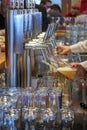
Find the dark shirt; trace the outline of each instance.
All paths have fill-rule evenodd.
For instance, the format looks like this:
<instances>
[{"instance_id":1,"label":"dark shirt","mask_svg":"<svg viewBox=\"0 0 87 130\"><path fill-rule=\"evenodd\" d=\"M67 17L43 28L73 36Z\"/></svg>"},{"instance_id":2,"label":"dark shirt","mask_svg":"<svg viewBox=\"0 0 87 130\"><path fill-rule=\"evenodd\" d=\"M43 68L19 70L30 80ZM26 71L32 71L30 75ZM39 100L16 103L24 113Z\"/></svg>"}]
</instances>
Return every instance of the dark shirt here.
<instances>
[{"instance_id":1,"label":"dark shirt","mask_svg":"<svg viewBox=\"0 0 87 130\"><path fill-rule=\"evenodd\" d=\"M48 23L47 16L46 8L45 8L40 5L37 5L36 3L35 8L37 8L41 13L42 11L42 31L46 31L47 27L48 27Z\"/></svg>"},{"instance_id":2,"label":"dark shirt","mask_svg":"<svg viewBox=\"0 0 87 130\"><path fill-rule=\"evenodd\" d=\"M5 29L5 19L1 13L0 16L0 29Z\"/></svg>"}]
</instances>

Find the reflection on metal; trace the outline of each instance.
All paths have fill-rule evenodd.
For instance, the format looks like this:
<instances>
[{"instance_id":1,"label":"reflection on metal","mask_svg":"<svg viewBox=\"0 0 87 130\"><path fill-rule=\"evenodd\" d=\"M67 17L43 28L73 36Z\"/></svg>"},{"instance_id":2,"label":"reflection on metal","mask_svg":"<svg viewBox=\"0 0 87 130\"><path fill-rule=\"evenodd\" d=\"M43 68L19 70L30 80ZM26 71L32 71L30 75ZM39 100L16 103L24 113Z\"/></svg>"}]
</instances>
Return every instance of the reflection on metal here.
<instances>
[{"instance_id":1,"label":"reflection on metal","mask_svg":"<svg viewBox=\"0 0 87 130\"><path fill-rule=\"evenodd\" d=\"M41 33L42 29L42 24L41 26L42 20L41 18L42 16L41 12L38 12L36 9L36 12L32 12L33 20L33 33L32 31L34 37L35 36L36 37L39 33ZM38 30L37 31L37 29L38 29Z\"/></svg>"},{"instance_id":2,"label":"reflection on metal","mask_svg":"<svg viewBox=\"0 0 87 130\"><path fill-rule=\"evenodd\" d=\"M31 84L31 59L30 52L28 49L26 52L25 47L25 42L30 40L31 38L35 38L41 31L42 33L41 22L41 13L39 12L35 9L28 9L18 10L14 9L16 10L9 10L7 13L7 18L6 25L7 23L6 34L6 67L6 86L11 87L29 87Z\"/></svg>"},{"instance_id":3,"label":"reflection on metal","mask_svg":"<svg viewBox=\"0 0 87 130\"><path fill-rule=\"evenodd\" d=\"M14 25L13 27L14 21L14 16L13 18L14 14L14 11L12 10L13 11L9 11L7 15L7 25L6 36L7 34L6 39L7 37L6 42L6 58L7 72L6 70L7 74L6 78L7 82L7 86L10 87L15 87L17 85L16 82L16 77L15 79L16 75L16 54L14 54Z\"/></svg>"},{"instance_id":4,"label":"reflection on metal","mask_svg":"<svg viewBox=\"0 0 87 130\"><path fill-rule=\"evenodd\" d=\"M17 54L23 54L24 49L23 48L24 44L23 46L24 42L24 38L23 35L24 37L23 32L23 15L22 14L18 15L20 14L16 15L14 15L14 52Z\"/></svg>"},{"instance_id":5,"label":"reflection on metal","mask_svg":"<svg viewBox=\"0 0 87 130\"><path fill-rule=\"evenodd\" d=\"M26 54L27 52L27 86L28 88L31 84L31 61L30 50L27 50Z\"/></svg>"}]
</instances>

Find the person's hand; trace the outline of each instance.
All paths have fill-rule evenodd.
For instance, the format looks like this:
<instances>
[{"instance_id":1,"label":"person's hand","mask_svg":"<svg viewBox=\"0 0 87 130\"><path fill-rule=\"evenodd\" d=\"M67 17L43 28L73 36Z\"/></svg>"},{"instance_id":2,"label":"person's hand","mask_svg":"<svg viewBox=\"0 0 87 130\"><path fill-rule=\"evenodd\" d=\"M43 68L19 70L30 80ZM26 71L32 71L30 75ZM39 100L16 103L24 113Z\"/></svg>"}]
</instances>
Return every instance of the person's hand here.
<instances>
[{"instance_id":1,"label":"person's hand","mask_svg":"<svg viewBox=\"0 0 87 130\"><path fill-rule=\"evenodd\" d=\"M85 69L80 63L74 62L75 63L71 63L70 66L72 68L76 68L77 69L77 73L76 74L77 78L83 78L87 77L87 71Z\"/></svg>"},{"instance_id":2,"label":"person's hand","mask_svg":"<svg viewBox=\"0 0 87 130\"><path fill-rule=\"evenodd\" d=\"M56 49L59 55L66 55L70 52L71 52L70 46L57 46Z\"/></svg>"}]
</instances>

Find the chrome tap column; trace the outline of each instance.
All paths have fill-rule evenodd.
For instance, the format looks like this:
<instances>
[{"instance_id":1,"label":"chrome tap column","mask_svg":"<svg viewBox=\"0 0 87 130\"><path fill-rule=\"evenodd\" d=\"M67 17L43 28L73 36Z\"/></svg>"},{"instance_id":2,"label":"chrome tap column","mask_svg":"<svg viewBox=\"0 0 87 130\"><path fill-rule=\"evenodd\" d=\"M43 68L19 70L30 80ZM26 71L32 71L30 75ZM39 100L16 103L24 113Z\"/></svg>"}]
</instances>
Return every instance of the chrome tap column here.
<instances>
[{"instance_id":1,"label":"chrome tap column","mask_svg":"<svg viewBox=\"0 0 87 130\"><path fill-rule=\"evenodd\" d=\"M17 54L23 54L24 50L23 49L24 40L23 35L23 15L20 9L19 11L17 10L9 10L7 14L7 23L6 38L7 38L6 43L6 69L7 69L6 73L7 71L6 75L7 79L6 77L7 85L9 87L16 87L17 85L17 81L16 76L17 78L16 74L17 76L17 68L16 64L17 60Z\"/></svg>"},{"instance_id":2,"label":"chrome tap column","mask_svg":"<svg viewBox=\"0 0 87 130\"><path fill-rule=\"evenodd\" d=\"M33 38L34 38L42 31L41 20L41 13L37 11L39 10L33 9L12 9L14 10L9 10L7 14L7 18L6 38L7 38L6 41L6 83L8 87L26 87L31 85L31 58L29 52L29 50L26 51L24 48L25 48L25 44L26 40L27 42ZM39 22L39 26L38 24Z\"/></svg>"}]
</instances>

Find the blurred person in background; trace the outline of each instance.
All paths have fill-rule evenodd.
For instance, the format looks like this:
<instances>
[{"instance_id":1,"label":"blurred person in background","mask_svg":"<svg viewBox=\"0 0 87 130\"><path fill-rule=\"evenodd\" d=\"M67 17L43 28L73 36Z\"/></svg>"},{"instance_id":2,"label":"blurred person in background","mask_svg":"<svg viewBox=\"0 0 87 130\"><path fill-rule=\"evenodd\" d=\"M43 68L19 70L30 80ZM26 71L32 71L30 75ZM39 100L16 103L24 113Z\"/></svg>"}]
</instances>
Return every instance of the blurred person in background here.
<instances>
[{"instance_id":1,"label":"blurred person in background","mask_svg":"<svg viewBox=\"0 0 87 130\"><path fill-rule=\"evenodd\" d=\"M75 17L79 15L80 13L80 2L77 2L73 4L71 10L72 11L67 14L66 13L66 17Z\"/></svg>"},{"instance_id":2,"label":"blurred person in background","mask_svg":"<svg viewBox=\"0 0 87 130\"><path fill-rule=\"evenodd\" d=\"M57 4L53 4L50 8L50 12L49 10L48 15L49 23L53 22L52 21L52 18L54 18L54 21L58 19L58 17L62 17L61 18L63 17L62 14L60 6Z\"/></svg>"},{"instance_id":3,"label":"blurred person in background","mask_svg":"<svg viewBox=\"0 0 87 130\"><path fill-rule=\"evenodd\" d=\"M52 4L51 0L41 0L40 5L45 8L47 12L48 12L48 11L50 8Z\"/></svg>"},{"instance_id":4,"label":"blurred person in background","mask_svg":"<svg viewBox=\"0 0 87 130\"><path fill-rule=\"evenodd\" d=\"M51 9L49 13L50 13L51 16L57 17L61 15L62 13L61 14L61 9L59 5L58 4L54 4L49 8Z\"/></svg>"},{"instance_id":5,"label":"blurred person in background","mask_svg":"<svg viewBox=\"0 0 87 130\"><path fill-rule=\"evenodd\" d=\"M49 9L52 3L50 0L41 0L40 5L35 4L35 8L37 8L41 13L42 11L42 30L43 32L47 30L48 24L47 12Z\"/></svg>"},{"instance_id":6,"label":"blurred person in background","mask_svg":"<svg viewBox=\"0 0 87 130\"><path fill-rule=\"evenodd\" d=\"M87 14L87 0L81 0L80 13L83 14Z\"/></svg>"},{"instance_id":7,"label":"blurred person in background","mask_svg":"<svg viewBox=\"0 0 87 130\"><path fill-rule=\"evenodd\" d=\"M77 22L82 23L87 23L87 0L81 0L80 9L80 14L77 18L76 16L76 23L79 23Z\"/></svg>"},{"instance_id":8,"label":"blurred person in background","mask_svg":"<svg viewBox=\"0 0 87 130\"><path fill-rule=\"evenodd\" d=\"M56 50L60 53L58 54L62 56L65 55L66 55L71 52L76 53L82 52L81 53L87 52L87 40L80 42L77 43L79 44L75 44L70 46L57 46ZM70 67L74 68L73 67L78 69L79 71L80 76L82 76L83 75L87 77L87 61L85 61L78 63L79 62L74 62L70 64Z\"/></svg>"},{"instance_id":9,"label":"blurred person in background","mask_svg":"<svg viewBox=\"0 0 87 130\"><path fill-rule=\"evenodd\" d=\"M86 14L87 14L87 0L82 0L79 2L80 4L79 3L80 7L79 5L80 9L79 7L80 11L79 15Z\"/></svg>"}]
</instances>

